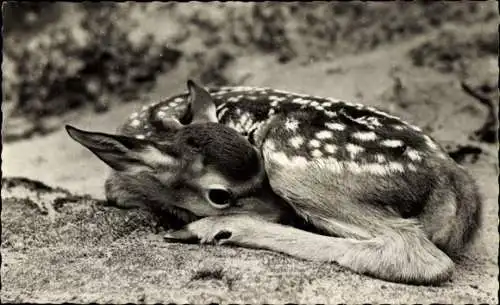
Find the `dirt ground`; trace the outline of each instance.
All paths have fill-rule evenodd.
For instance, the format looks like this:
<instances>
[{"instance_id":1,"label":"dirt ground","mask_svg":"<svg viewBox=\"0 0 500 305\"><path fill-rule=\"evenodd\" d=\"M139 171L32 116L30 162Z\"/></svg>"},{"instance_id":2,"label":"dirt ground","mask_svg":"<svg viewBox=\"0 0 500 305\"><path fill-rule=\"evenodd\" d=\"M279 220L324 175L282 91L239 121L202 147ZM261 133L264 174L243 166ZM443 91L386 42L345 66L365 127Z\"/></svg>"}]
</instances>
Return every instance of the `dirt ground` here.
<instances>
[{"instance_id":1,"label":"dirt ground","mask_svg":"<svg viewBox=\"0 0 500 305\"><path fill-rule=\"evenodd\" d=\"M2 134L16 135L2 146L2 302L141 303L285 303L481 303L498 304L498 141L479 132L490 114L498 110L497 17L484 17L483 10L498 13L491 2L465 13L459 9L445 9L435 12L441 19L432 19L417 9L399 14L395 8L382 7L376 14L360 12L359 25L351 35L345 30L346 16L339 14L338 36L320 39L333 29L320 27L323 16L314 7L288 15L279 10L255 10L248 16L246 5L230 4L233 14L215 4L208 8L199 3L161 10L151 3L146 9L130 10L142 30L179 41L183 22L189 21L187 38L175 46L183 54L178 62L157 75L155 82L131 102L123 103L120 95L105 95L111 105L107 111L96 112L94 107L82 106L57 115L53 130L44 135L18 132L17 127L34 118L27 115L14 115L15 103L2 104L4 115ZM72 140L60 126L67 122L80 128L113 133L129 114L147 104L184 91L187 77L222 83L261 86L361 102L386 109L422 127L446 147L475 177L484 199L484 222L476 241L458 263L453 279L439 287L424 287L390 283L349 272L333 264L307 262L267 251L228 247L170 244L163 241L161 228L154 217L138 210L122 210L105 205L103 185L109 169L91 153ZM210 32L219 33L226 19L244 21L234 23L242 28L238 33L248 33L229 41L230 33L220 34L221 40L214 42ZM297 36L302 25L294 14L299 14L313 24L306 33L309 40ZM393 29L377 19L380 14L389 15ZM476 93L476 98L464 90L464 86ZM226 63L221 54L229 54L230 60ZM275 34L270 39L264 35L270 32ZM255 26L244 32L253 21ZM257 24L258 17L265 21Z\"/></svg>"}]
</instances>

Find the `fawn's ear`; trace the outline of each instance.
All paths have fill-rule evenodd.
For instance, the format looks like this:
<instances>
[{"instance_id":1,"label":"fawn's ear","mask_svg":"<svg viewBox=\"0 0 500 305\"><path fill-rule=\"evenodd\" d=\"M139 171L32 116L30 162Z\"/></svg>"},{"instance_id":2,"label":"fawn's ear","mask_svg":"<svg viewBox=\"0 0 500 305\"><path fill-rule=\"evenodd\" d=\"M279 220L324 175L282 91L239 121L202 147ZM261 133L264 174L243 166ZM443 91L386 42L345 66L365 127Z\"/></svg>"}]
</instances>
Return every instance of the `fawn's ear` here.
<instances>
[{"instance_id":1,"label":"fawn's ear","mask_svg":"<svg viewBox=\"0 0 500 305\"><path fill-rule=\"evenodd\" d=\"M189 101L191 105L191 109L193 117L192 123L200 123L211 122L218 123L216 115L216 107L210 94L204 89L193 81L188 79L187 84L189 95Z\"/></svg>"},{"instance_id":2,"label":"fawn's ear","mask_svg":"<svg viewBox=\"0 0 500 305\"><path fill-rule=\"evenodd\" d=\"M161 151L157 148L149 140L143 140L125 136L108 134L96 132L90 132L78 129L72 126L66 125L66 130L71 137L91 151L99 158L115 170L122 171L151 170L160 165L172 165L178 161L173 155Z\"/></svg>"}]
</instances>

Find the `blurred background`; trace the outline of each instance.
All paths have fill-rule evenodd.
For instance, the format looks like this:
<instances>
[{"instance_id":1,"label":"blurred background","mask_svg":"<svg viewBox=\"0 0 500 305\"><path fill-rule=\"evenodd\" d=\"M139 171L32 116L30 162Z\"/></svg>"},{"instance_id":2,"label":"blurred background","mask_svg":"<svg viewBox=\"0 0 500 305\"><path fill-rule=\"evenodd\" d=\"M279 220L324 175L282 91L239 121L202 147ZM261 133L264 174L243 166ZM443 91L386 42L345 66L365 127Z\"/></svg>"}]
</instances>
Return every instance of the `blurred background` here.
<instances>
[{"instance_id":1,"label":"blurred background","mask_svg":"<svg viewBox=\"0 0 500 305\"><path fill-rule=\"evenodd\" d=\"M418 125L449 147L451 153L473 140L477 142L495 143L498 66L498 14L496 2L372 2L254 3L232 2L189 3L43 2L3 2L4 34L2 73L3 121L2 132L4 145L4 174L33 176L70 187L78 166L93 164L93 159L69 140L62 127L66 122L88 129L112 132L134 111L142 106L185 91L187 78L192 78L207 86L230 85L263 86L309 94L356 101L388 110ZM82 182L81 187L86 190L103 188L96 181L94 187ZM482 149L468 147L465 151L477 156ZM81 180L88 181L82 176L92 174L83 170Z\"/></svg>"},{"instance_id":2,"label":"blurred background","mask_svg":"<svg viewBox=\"0 0 500 305\"><path fill-rule=\"evenodd\" d=\"M36 133L46 133L59 127L59 116L86 106L92 107L100 113L120 103L140 100L141 93L152 91L159 77L167 75L183 84L186 74L197 79L206 85L255 84L262 74L271 73L272 66L285 65L298 61L304 66L320 61L331 61L341 56L359 54L386 47L393 48L406 43L415 37L422 37L421 41L404 50L406 59L417 67L429 67L441 73L452 73L459 79L470 77L476 71L469 71L482 59L496 60L498 45L496 3L490 2L445 3L441 2L395 3L336 2L294 3L126 3L102 2L96 3L32 2L4 2L3 10L4 22L3 85L4 114L6 121L4 141L27 137ZM302 76L292 64L285 77L281 72L268 78L295 77L300 84ZM327 80L331 74L343 74L338 66L325 71L315 71ZM316 88L297 88L287 83L279 85L315 93ZM359 92L364 93L363 84L359 82ZM402 63L389 62L392 67Z\"/></svg>"}]
</instances>

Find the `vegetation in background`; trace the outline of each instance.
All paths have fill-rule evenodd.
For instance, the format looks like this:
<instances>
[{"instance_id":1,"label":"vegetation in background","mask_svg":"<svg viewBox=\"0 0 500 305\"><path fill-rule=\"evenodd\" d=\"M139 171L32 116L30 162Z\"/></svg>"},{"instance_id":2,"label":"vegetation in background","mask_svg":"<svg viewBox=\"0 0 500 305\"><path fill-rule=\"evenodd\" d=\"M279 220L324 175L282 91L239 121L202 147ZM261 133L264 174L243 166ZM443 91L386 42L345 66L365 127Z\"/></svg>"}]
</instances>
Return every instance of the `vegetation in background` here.
<instances>
[{"instance_id":1,"label":"vegetation in background","mask_svg":"<svg viewBox=\"0 0 500 305\"><path fill-rule=\"evenodd\" d=\"M7 119L4 125L4 140L23 138L36 133L47 133L62 126L59 116L85 105L93 105L96 111L106 111L110 101L126 101L137 99L141 93L152 88L158 75L166 73L180 63L185 62L192 75L206 85L231 85L239 81L226 77L224 72L236 57L252 54L271 54L282 64L299 57L310 62L315 60L333 58L342 54L367 51L387 43L398 43L413 36L453 23L470 25L495 18L493 6L488 3L467 2L458 4L441 2L391 3L360 2L266 3L116 3L112 2L58 3L45 2L35 3L8 2L2 7L5 18L3 69L3 99L6 103L3 109ZM480 52L493 52L494 37L488 34L475 42L462 41L452 50L443 51L449 37L445 35L441 46L425 45L411 55L416 65L435 65L445 70L460 64L461 56L456 49L466 49L478 42ZM149 31L143 25L148 22L154 25Z\"/></svg>"}]
</instances>

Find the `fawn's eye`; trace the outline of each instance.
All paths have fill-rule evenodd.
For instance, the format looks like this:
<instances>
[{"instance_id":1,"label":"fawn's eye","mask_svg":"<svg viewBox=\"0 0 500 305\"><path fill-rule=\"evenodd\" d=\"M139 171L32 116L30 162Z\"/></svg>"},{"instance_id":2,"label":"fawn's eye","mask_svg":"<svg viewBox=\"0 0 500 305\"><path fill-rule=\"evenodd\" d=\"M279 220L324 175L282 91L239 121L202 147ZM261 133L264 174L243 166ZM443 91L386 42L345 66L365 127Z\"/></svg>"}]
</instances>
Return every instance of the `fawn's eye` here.
<instances>
[{"instance_id":1,"label":"fawn's eye","mask_svg":"<svg viewBox=\"0 0 500 305\"><path fill-rule=\"evenodd\" d=\"M220 209L224 209L232 205L233 201L233 197L232 193L228 190L221 188L212 188L207 191L207 198L211 205L215 208Z\"/></svg>"}]
</instances>

